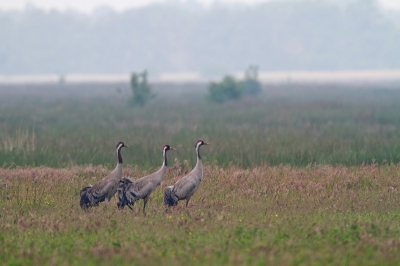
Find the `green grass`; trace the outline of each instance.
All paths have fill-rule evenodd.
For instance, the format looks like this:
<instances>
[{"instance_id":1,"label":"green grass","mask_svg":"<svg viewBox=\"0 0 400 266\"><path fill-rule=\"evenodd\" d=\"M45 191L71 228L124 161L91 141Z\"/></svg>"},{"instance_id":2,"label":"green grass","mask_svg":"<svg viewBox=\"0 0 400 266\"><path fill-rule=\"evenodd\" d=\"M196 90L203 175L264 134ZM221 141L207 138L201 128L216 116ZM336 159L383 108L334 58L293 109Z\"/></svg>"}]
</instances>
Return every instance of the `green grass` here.
<instances>
[{"instance_id":1,"label":"green grass","mask_svg":"<svg viewBox=\"0 0 400 266\"><path fill-rule=\"evenodd\" d=\"M302 265L395 265L399 263L400 214L398 210L399 194L398 166L384 166L370 165L359 167L310 166L305 168L293 168L289 166L259 167L246 170L232 166L224 168L205 166L205 178L187 209L181 201L177 208L166 213L162 204L162 188L173 183L186 169L174 165L162 184L153 194L147 206L147 217L141 213L142 201L138 202L133 212L128 209L119 212L114 199L107 207L103 204L86 212L80 210L78 190L89 182L94 182L110 171L102 167L75 167L62 169L46 168L26 168L4 169L0 171L2 183L1 208L0 261L5 265L42 265L46 264L69 265L108 265L112 263L124 265L140 264L153 265L212 265ZM125 174L138 177L150 172L128 167L124 169Z\"/></svg>"},{"instance_id":2,"label":"green grass","mask_svg":"<svg viewBox=\"0 0 400 266\"><path fill-rule=\"evenodd\" d=\"M5 167L16 165L63 167L74 165L101 164L110 166L115 164L115 144L121 140L133 148L124 150L123 155L127 164L144 168L155 167L161 163L161 147L167 143L180 149L175 155L180 161L187 160L194 165L194 143L198 138L213 143L208 152L204 154L204 160L211 163L226 166L230 163L246 168L268 163L270 165L289 164L296 166L305 166L311 163L341 165L367 164L373 161L395 163L400 162L400 131L398 126L400 121L400 92L395 85L391 87L357 87L330 85L295 85L267 86L260 97L221 105L207 103L204 98L205 87L190 85L183 87L170 87L161 84L155 87L157 98L141 110L127 107L128 89L122 85L120 94L115 89L98 85L72 85L65 87L43 86L0 88L0 162ZM10 150L10 140L14 143Z\"/></svg>"},{"instance_id":3,"label":"green grass","mask_svg":"<svg viewBox=\"0 0 400 266\"><path fill-rule=\"evenodd\" d=\"M217 105L204 102L206 87L198 84L176 85L160 84L153 87L158 97L143 109L127 108L128 89L125 84L109 85L89 84L64 86L42 85L0 87L0 166L0 246L0 265L7 265L244 265L400 265L399 184L400 141L399 137L400 91L396 85L347 86L343 85L268 85L259 98ZM146 207L147 217L141 213L142 201L136 204L133 210L117 211L115 199L107 206L103 204L84 213L79 206L79 190L89 183L93 184L107 174L116 164L115 144L121 140L131 147L122 151L124 162L124 174L136 179L156 170L162 163L161 147L167 143L179 150L169 153L170 170ZM182 204L166 213L162 202L162 189L192 169L195 161L194 144L200 138L212 144L201 149L205 165L204 180L187 208Z\"/></svg>"}]
</instances>

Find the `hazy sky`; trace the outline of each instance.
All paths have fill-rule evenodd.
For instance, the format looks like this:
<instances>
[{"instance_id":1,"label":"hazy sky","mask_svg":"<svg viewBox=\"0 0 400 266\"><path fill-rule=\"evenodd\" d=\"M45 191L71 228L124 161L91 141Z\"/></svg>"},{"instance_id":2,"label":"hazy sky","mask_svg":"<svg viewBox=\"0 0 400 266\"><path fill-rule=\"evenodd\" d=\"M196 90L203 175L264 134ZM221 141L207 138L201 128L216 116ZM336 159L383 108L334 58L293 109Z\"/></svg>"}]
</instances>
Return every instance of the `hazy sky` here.
<instances>
[{"instance_id":1,"label":"hazy sky","mask_svg":"<svg viewBox=\"0 0 400 266\"><path fill-rule=\"evenodd\" d=\"M102 5L107 5L112 7L118 11L122 11L129 8L143 6L151 3L158 2L174 1L177 2L196 1L207 5L215 0L0 0L0 10L22 9L29 3L33 4L34 6L48 10L51 9L65 10L66 9L73 9L84 12L91 12L95 8ZM391 8L400 9L400 0L379 0L385 8ZM221 2L229 2L254 3L270 1L271 0L218 0Z\"/></svg>"}]
</instances>

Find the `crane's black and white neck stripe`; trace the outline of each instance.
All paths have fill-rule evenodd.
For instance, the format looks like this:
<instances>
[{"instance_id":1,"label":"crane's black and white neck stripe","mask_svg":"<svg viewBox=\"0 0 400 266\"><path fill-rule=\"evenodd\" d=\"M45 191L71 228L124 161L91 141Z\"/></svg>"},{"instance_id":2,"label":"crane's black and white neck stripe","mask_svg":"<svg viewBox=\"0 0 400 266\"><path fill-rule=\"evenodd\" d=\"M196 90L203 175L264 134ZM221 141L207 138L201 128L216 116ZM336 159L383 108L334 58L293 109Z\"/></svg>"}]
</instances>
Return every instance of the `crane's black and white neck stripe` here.
<instances>
[{"instance_id":1,"label":"crane's black and white neck stripe","mask_svg":"<svg viewBox=\"0 0 400 266\"><path fill-rule=\"evenodd\" d=\"M116 146L116 150L118 158L118 164L122 164L123 162L121 154L121 152L120 152L122 147L129 147L122 142L118 142L118 144Z\"/></svg>"},{"instance_id":2,"label":"crane's black and white neck stripe","mask_svg":"<svg viewBox=\"0 0 400 266\"><path fill-rule=\"evenodd\" d=\"M163 146L163 166L167 166L167 151L170 150L176 150L176 149L171 147L167 144Z\"/></svg>"},{"instance_id":3,"label":"crane's black and white neck stripe","mask_svg":"<svg viewBox=\"0 0 400 266\"><path fill-rule=\"evenodd\" d=\"M201 160L200 150L200 146L205 145L209 145L209 143L207 143L202 140L198 140L196 143L195 148L196 148L196 152L198 160Z\"/></svg>"}]
</instances>

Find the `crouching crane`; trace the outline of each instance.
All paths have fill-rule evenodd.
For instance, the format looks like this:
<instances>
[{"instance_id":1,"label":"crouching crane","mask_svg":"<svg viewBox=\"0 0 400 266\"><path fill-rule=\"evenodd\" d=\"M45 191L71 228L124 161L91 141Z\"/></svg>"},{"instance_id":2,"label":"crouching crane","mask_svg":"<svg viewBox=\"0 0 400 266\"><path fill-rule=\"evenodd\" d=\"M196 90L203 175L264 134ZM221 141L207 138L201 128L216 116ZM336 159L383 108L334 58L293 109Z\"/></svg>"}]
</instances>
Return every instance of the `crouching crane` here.
<instances>
[{"instance_id":1,"label":"crouching crane","mask_svg":"<svg viewBox=\"0 0 400 266\"><path fill-rule=\"evenodd\" d=\"M123 209L126 204L130 208L137 200L143 199L144 204L143 207L143 213L145 213L146 204L149 199L150 195L160 184L162 180L165 175L167 168L167 150L177 150L167 145L163 145L163 163L161 167L158 171L147 176L141 178L133 182L129 177L124 178L119 182L118 191L118 201L117 205L119 209Z\"/></svg>"},{"instance_id":2,"label":"crouching crane","mask_svg":"<svg viewBox=\"0 0 400 266\"><path fill-rule=\"evenodd\" d=\"M164 189L164 204L168 206L176 206L179 200L186 200L186 208L188 205L189 201L192 196L198 189L203 177L203 171L202 160L200 154L200 147L203 145L208 145L210 144L198 139L195 146L197 157L197 161L196 165L192 171L187 175L178 180L173 186L169 186Z\"/></svg>"},{"instance_id":3,"label":"crouching crane","mask_svg":"<svg viewBox=\"0 0 400 266\"><path fill-rule=\"evenodd\" d=\"M123 162L121 154L121 149L128 146L122 142L118 142L116 149L118 161L116 168L109 174L93 186L90 185L84 188L80 192L80 205L82 209L87 209L94 206L98 206L100 202L105 201L107 204L112 197L113 197L117 190L119 182L122 177L122 166Z\"/></svg>"}]
</instances>

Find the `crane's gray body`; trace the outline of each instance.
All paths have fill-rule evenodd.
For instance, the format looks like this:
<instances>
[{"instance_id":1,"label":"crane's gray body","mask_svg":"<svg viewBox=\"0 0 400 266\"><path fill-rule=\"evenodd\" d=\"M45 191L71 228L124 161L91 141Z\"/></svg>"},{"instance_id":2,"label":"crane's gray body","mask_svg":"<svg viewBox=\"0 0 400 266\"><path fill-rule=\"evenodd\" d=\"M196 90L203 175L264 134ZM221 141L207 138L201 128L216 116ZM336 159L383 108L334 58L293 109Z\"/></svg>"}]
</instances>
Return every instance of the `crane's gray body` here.
<instances>
[{"instance_id":1,"label":"crane's gray body","mask_svg":"<svg viewBox=\"0 0 400 266\"><path fill-rule=\"evenodd\" d=\"M122 157L120 151L122 147L129 147L120 142L117 145L117 152L118 162L116 168L110 173L96 184L92 186L90 185L84 188L80 192L80 204L81 208L86 209L94 206L98 206L99 203L104 201L108 202L115 194L117 190L120 181L122 177Z\"/></svg>"},{"instance_id":2,"label":"crane's gray body","mask_svg":"<svg viewBox=\"0 0 400 266\"><path fill-rule=\"evenodd\" d=\"M197 158L197 162L195 168L187 175L178 180L175 184L172 189L172 194L176 202L180 200L190 199L193 194L197 191L203 178L203 171L202 160Z\"/></svg>"},{"instance_id":3,"label":"crane's gray body","mask_svg":"<svg viewBox=\"0 0 400 266\"><path fill-rule=\"evenodd\" d=\"M87 207L97 206L100 202L104 201L108 202L115 194L117 190L119 182L122 177L122 164L118 164L116 168L109 174L104 178L94 185L93 186L89 186L85 188L81 191L81 198L83 193L85 193L87 198L89 202L86 203Z\"/></svg>"},{"instance_id":4,"label":"crane's gray body","mask_svg":"<svg viewBox=\"0 0 400 266\"><path fill-rule=\"evenodd\" d=\"M142 199L147 199L150 195L160 184L164 176L168 166L163 165L158 171L149 175L127 184L123 192L129 204L133 205L135 201Z\"/></svg>"},{"instance_id":5,"label":"crane's gray body","mask_svg":"<svg viewBox=\"0 0 400 266\"><path fill-rule=\"evenodd\" d=\"M186 200L186 207L189 201L192 196L198 189L203 178L203 168L202 161L199 150L201 145L209 145L201 140L201 143L198 142L196 146L197 161L196 165L191 172L177 181L173 186L169 186L164 189L164 204L170 206L176 206L179 200Z\"/></svg>"},{"instance_id":6,"label":"crane's gray body","mask_svg":"<svg viewBox=\"0 0 400 266\"><path fill-rule=\"evenodd\" d=\"M162 166L158 171L134 181L127 177L121 180L118 189L118 201L117 205L119 209L123 209L125 205L134 205L135 201L142 199L144 200L143 212L145 212L145 207L151 193L160 185L165 174L167 170L167 154L166 154L168 150L176 150L168 145L164 145L163 150L163 156L164 160Z\"/></svg>"}]
</instances>

